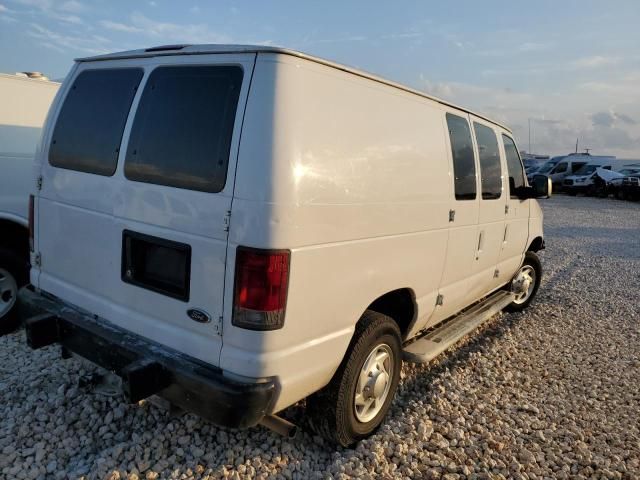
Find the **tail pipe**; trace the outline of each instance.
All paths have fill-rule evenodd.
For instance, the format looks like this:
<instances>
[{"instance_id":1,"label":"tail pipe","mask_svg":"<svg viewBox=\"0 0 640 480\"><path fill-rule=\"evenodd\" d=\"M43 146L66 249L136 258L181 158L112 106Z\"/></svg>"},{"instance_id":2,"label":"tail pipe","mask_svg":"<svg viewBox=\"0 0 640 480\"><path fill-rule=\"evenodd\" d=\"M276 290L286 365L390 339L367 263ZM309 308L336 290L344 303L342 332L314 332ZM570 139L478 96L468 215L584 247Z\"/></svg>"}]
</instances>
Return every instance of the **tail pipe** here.
<instances>
[{"instance_id":1,"label":"tail pipe","mask_svg":"<svg viewBox=\"0 0 640 480\"><path fill-rule=\"evenodd\" d=\"M298 427L292 423L278 416L274 415L267 415L263 417L259 423L260 424L278 434L291 439L297 435Z\"/></svg>"}]
</instances>

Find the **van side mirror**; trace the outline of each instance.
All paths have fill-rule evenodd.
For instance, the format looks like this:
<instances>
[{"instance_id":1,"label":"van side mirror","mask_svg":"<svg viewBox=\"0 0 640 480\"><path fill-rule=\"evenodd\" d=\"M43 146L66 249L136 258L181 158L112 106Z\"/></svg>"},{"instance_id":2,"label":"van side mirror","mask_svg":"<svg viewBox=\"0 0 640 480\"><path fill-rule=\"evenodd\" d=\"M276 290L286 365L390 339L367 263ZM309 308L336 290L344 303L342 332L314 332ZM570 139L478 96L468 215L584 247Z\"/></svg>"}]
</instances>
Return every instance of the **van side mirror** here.
<instances>
[{"instance_id":1,"label":"van side mirror","mask_svg":"<svg viewBox=\"0 0 640 480\"><path fill-rule=\"evenodd\" d=\"M535 193L535 198L550 198L552 194L552 179L545 175L534 175L532 181L532 187Z\"/></svg>"}]
</instances>

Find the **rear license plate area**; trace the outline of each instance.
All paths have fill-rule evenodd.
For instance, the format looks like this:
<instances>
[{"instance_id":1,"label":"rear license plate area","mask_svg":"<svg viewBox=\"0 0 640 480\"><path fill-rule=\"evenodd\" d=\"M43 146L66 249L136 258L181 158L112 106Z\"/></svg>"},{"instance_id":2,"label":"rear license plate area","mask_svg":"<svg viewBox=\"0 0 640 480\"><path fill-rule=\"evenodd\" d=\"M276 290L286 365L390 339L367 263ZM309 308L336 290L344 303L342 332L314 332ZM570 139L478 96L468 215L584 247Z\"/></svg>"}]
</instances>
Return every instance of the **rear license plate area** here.
<instances>
[{"instance_id":1,"label":"rear license plate area","mask_svg":"<svg viewBox=\"0 0 640 480\"><path fill-rule=\"evenodd\" d=\"M124 282L174 298L187 302L189 299L190 281L191 249L190 245L140 233L124 229L122 244L122 264L121 277Z\"/></svg>"}]
</instances>

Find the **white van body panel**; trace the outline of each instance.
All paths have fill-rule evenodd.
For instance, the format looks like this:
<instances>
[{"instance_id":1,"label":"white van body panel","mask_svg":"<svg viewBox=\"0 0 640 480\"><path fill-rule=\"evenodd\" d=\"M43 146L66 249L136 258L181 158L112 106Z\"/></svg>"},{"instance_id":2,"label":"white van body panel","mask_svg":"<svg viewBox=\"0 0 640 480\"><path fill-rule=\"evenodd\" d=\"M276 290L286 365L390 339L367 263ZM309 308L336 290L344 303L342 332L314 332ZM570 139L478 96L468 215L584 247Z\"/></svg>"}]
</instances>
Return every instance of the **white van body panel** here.
<instances>
[{"instance_id":1,"label":"white van body panel","mask_svg":"<svg viewBox=\"0 0 640 480\"><path fill-rule=\"evenodd\" d=\"M451 182L440 109L436 103L367 79L347 75L333 68L285 55L259 54L243 130L243 144L239 158L228 251L230 265L238 245L291 249L291 271L286 317L283 329L270 332L252 332L231 326L231 311L226 312L221 367L251 377L278 375L284 386L277 406L284 406L327 384L342 359L357 320L374 299L397 288L412 288L418 310L415 330L425 325L435 306L440 276L423 272L441 272L446 245ZM399 181L397 171L411 172ZM266 189L264 179L271 177L273 184ZM233 273L229 268L226 282L232 282ZM225 301L233 302L230 290Z\"/></svg>"},{"instance_id":2,"label":"white van body panel","mask_svg":"<svg viewBox=\"0 0 640 480\"><path fill-rule=\"evenodd\" d=\"M10 220L26 227L27 223L28 195L35 187L33 176L33 167L34 155L40 138L41 130L51 104L60 85L60 83L12 75L0 74L0 173L0 219Z\"/></svg>"},{"instance_id":3,"label":"white van body panel","mask_svg":"<svg viewBox=\"0 0 640 480\"><path fill-rule=\"evenodd\" d=\"M40 156L44 185L38 202L37 251L41 254L42 267L32 271L32 282L41 289L138 334L216 366L231 376L248 379L277 378L280 387L274 413L322 388L330 381L346 352L358 319L372 302L387 293L406 288L416 311L404 334L406 340L507 284L522 263L528 245L542 234L542 215L536 201L510 199L502 134L512 135L507 129L484 118L404 88L303 56L266 48L257 52L166 54L122 54L80 62L77 70L134 66L146 70L125 125L116 173L108 178L49 166L46 147ZM150 71L159 65L238 64L245 71L235 124L225 190L212 194L130 181L124 177L124 156L135 112ZM256 332L233 325L233 312L236 253L239 246L263 249L285 249L291 252L286 312L282 329ZM192 248L192 298L188 304L121 282L122 231L126 229L190 244ZM493 129L498 139L502 172L502 196L496 200L455 201L451 146L445 116L448 111ZM184 312L191 307L204 309L215 319L222 318L222 330L189 320ZM228 233L223 221L230 211ZM476 145L476 172L480 172Z\"/></svg>"}]
</instances>

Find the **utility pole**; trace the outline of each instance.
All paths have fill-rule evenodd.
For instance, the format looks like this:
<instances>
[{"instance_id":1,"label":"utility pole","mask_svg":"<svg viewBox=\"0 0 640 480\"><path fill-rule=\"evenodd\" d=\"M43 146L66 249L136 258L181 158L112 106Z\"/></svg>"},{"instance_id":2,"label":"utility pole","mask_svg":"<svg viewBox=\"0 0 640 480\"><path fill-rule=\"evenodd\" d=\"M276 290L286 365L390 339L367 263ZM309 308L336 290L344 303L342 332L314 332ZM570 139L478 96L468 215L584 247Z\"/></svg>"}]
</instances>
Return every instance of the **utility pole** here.
<instances>
[{"instance_id":1,"label":"utility pole","mask_svg":"<svg viewBox=\"0 0 640 480\"><path fill-rule=\"evenodd\" d=\"M576 141L575 153L577 154L578 152L578 142L579 138L577 138Z\"/></svg>"},{"instance_id":2,"label":"utility pole","mask_svg":"<svg viewBox=\"0 0 640 480\"><path fill-rule=\"evenodd\" d=\"M531 146L531 118L528 118L528 149L529 149L528 153L530 154L532 153Z\"/></svg>"}]
</instances>

